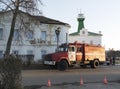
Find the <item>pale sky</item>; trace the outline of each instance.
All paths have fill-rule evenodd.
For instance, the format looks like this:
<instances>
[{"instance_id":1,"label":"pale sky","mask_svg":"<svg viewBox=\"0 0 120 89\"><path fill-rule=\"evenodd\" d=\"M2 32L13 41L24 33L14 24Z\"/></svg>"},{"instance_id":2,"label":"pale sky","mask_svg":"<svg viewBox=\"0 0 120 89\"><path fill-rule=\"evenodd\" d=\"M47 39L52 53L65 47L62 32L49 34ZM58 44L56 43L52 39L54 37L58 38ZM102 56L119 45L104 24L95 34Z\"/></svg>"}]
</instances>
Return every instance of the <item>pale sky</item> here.
<instances>
[{"instance_id":1,"label":"pale sky","mask_svg":"<svg viewBox=\"0 0 120 89\"><path fill-rule=\"evenodd\" d=\"M62 21L63 22L67 23L71 25L71 27L69 31L69 33L76 32L78 27L77 17L80 12L80 11L85 15L85 19L84 23L85 27L89 31L99 33L97 32L101 31L103 35L102 38L102 45L105 46L106 49L113 48L116 50L120 50L120 39L119 41L120 35L120 0L42 0L44 5L42 8L43 10L43 15L50 18Z\"/></svg>"}]
</instances>

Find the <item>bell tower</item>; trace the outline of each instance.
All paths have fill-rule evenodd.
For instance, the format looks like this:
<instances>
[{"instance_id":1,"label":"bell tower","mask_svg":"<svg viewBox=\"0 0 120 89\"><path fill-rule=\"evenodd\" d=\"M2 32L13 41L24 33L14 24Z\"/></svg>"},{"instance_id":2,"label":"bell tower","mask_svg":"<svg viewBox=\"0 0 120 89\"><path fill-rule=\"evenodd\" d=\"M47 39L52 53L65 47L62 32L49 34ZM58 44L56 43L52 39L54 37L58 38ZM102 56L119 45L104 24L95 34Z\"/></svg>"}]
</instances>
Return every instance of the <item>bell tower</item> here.
<instances>
[{"instance_id":1,"label":"bell tower","mask_svg":"<svg viewBox=\"0 0 120 89\"><path fill-rule=\"evenodd\" d=\"M84 21L85 19L84 14L80 13L79 15L78 13L78 19L77 17L78 23L78 34L83 27L84 29Z\"/></svg>"}]
</instances>

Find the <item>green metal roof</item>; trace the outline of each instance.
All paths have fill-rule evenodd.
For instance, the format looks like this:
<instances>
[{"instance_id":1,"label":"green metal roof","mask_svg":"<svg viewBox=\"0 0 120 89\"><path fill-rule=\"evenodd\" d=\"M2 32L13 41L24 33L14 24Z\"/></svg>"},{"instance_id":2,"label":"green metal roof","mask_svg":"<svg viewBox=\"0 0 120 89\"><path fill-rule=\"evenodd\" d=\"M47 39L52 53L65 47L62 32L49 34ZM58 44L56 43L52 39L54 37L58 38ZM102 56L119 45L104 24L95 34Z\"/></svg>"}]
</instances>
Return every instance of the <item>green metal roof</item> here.
<instances>
[{"instance_id":1,"label":"green metal roof","mask_svg":"<svg viewBox=\"0 0 120 89\"><path fill-rule=\"evenodd\" d=\"M88 32L88 36L102 36L102 34L92 32ZM69 34L69 36L75 36L79 35L80 32L76 32Z\"/></svg>"},{"instance_id":2,"label":"green metal roof","mask_svg":"<svg viewBox=\"0 0 120 89\"><path fill-rule=\"evenodd\" d=\"M79 32L75 32L68 35L72 36L79 35Z\"/></svg>"},{"instance_id":3,"label":"green metal roof","mask_svg":"<svg viewBox=\"0 0 120 89\"><path fill-rule=\"evenodd\" d=\"M88 32L88 35L93 36L102 36L102 34L92 32Z\"/></svg>"}]
</instances>

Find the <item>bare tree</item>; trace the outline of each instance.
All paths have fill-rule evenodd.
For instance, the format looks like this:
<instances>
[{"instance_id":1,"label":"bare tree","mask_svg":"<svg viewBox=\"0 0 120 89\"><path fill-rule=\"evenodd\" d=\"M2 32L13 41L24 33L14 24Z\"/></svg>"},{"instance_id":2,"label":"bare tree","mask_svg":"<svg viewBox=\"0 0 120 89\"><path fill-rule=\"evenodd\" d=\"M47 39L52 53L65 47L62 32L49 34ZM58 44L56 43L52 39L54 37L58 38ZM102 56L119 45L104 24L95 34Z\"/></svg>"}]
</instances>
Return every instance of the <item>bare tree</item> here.
<instances>
[{"instance_id":1,"label":"bare tree","mask_svg":"<svg viewBox=\"0 0 120 89\"><path fill-rule=\"evenodd\" d=\"M20 10L24 11L30 14L38 14L42 12L38 9L39 4L40 5L42 5L42 4L41 0L0 0L0 7L2 11L4 11L11 10L13 15L12 21L11 24L10 33L8 39L6 48L5 53L6 57L7 56L10 54L12 39L13 40L14 31L16 20L17 17Z\"/></svg>"},{"instance_id":2,"label":"bare tree","mask_svg":"<svg viewBox=\"0 0 120 89\"><path fill-rule=\"evenodd\" d=\"M18 16L19 16L19 13L21 10L27 13L32 14L39 14L40 10L38 9L38 5L43 3L40 1L42 0L0 0L0 10L2 11L6 11L10 10L11 11L13 15L12 14L12 19L11 24L10 31L6 47L5 54L5 58L4 56L3 60L0 60L0 73L2 77L3 87L2 89L22 89L21 84L21 61L15 56L10 55L11 46L14 34L16 21ZM25 18L20 17L23 19Z\"/></svg>"}]
</instances>

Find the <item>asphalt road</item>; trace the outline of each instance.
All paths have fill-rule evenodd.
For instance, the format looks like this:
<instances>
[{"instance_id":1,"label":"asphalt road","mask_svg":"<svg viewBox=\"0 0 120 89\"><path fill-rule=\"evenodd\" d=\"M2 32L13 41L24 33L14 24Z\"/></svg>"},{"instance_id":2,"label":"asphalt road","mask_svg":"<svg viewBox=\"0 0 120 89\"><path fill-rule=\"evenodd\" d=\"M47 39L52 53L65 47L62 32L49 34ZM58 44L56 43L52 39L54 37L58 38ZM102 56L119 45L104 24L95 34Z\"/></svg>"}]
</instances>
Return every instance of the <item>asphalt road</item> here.
<instances>
[{"instance_id":1,"label":"asphalt road","mask_svg":"<svg viewBox=\"0 0 120 89\"><path fill-rule=\"evenodd\" d=\"M45 86L47 85L48 80L50 80L52 85L61 85L78 84L78 86L82 77L83 82L86 84L93 83L91 84L96 83L104 84L103 83L104 77L106 76L108 82L111 83L120 83L120 66L100 66L99 68L95 69L88 68L82 69L83 68L77 69L79 68L73 69L69 69L65 71L51 70L47 69L49 70L23 70L22 73L22 82L24 86L30 86L34 85ZM45 87L43 88L45 89Z\"/></svg>"}]
</instances>

